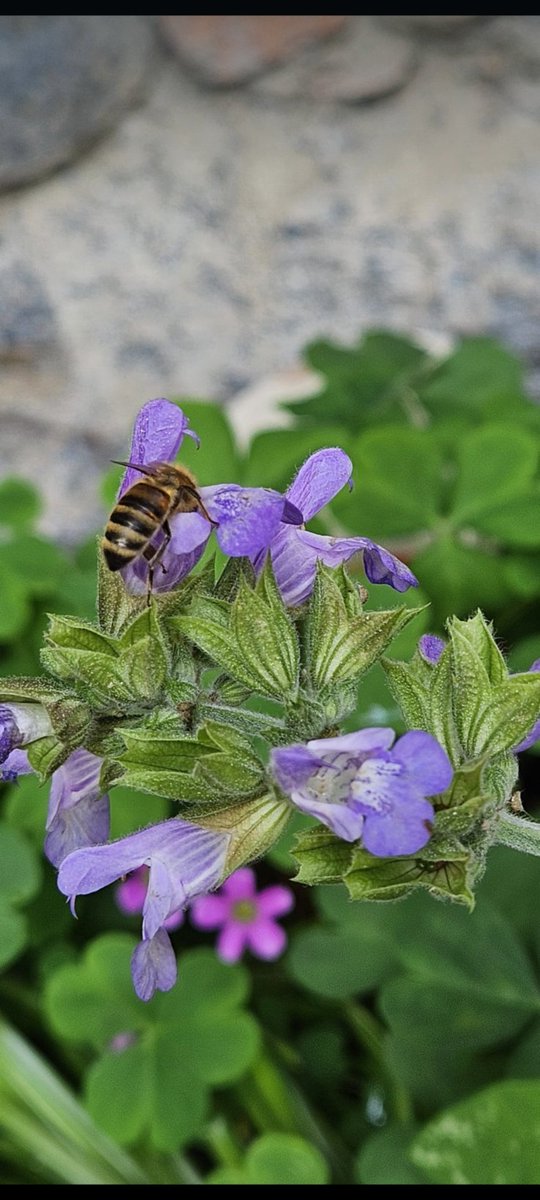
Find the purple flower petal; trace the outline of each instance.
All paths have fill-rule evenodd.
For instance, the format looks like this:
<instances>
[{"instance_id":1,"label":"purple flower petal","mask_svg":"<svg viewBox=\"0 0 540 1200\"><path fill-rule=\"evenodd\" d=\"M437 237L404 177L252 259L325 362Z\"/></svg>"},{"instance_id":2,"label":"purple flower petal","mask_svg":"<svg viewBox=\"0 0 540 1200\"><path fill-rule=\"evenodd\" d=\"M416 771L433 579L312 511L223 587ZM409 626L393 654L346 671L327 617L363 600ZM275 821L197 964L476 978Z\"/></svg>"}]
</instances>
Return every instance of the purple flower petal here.
<instances>
[{"instance_id":1,"label":"purple flower petal","mask_svg":"<svg viewBox=\"0 0 540 1200\"><path fill-rule=\"evenodd\" d=\"M308 748L316 754L320 754L322 758L328 759L328 752L363 756L375 752L389 750L395 738L395 731L388 727L369 727L332 738L311 740L307 744Z\"/></svg>"},{"instance_id":2,"label":"purple flower petal","mask_svg":"<svg viewBox=\"0 0 540 1200\"><path fill-rule=\"evenodd\" d=\"M388 811L366 814L362 839L364 847L376 857L387 857L414 854L425 846L431 837L434 814L432 806L424 798L411 796L407 803L393 805Z\"/></svg>"},{"instance_id":3,"label":"purple flower petal","mask_svg":"<svg viewBox=\"0 0 540 1200\"><path fill-rule=\"evenodd\" d=\"M225 880L222 886L221 891L231 903L246 900L250 901L254 899L256 895L256 878L255 873L250 867L245 867L237 870Z\"/></svg>"},{"instance_id":4,"label":"purple flower petal","mask_svg":"<svg viewBox=\"0 0 540 1200\"><path fill-rule=\"evenodd\" d=\"M81 747L71 753L65 763L54 772L51 783L44 848L46 856L57 867L68 855L79 849L99 845L108 839L110 826L110 808L108 795L102 792L99 784L102 759Z\"/></svg>"},{"instance_id":5,"label":"purple flower petal","mask_svg":"<svg viewBox=\"0 0 540 1200\"><path fill-rule=\"evenodd\" d=\"M188 554L202 545L206 545L212 531L212 526L201 513L195 512L177 514L170 522L171 538L169 545L170 552L176 555Z\"/></svg>"},{"instance_id":6,"label":"purple flower petal","mask_svg":"<svg viewBox=\"0 0 540 1200\"><path fill-rule=\"evenodd\" d=\"M158 593L169 591L184 579L198 563L205 549L205 542L201 544L189 553L176 555L168 547L163 557L162 564L158 566L155 572L153 583L153 592ZM120 572L124 580L127 590L134 595L141 595L147 592L148 567L146 561L140 556L138 559ZM158 544L157 537L154 544Z\"/></svg>"},{"instance_id":7,"label":"purple flower petal","mask_svg":"<svg viewBox=\"0 0 540 1200\"><path fill-rule=\"evenodd\" d=\"M257 905L259 913L266 918L272 918L281 916L292 910L295 904L295 898L292 890L284 885L277 884L266 888L261 892L257 898Z\"/></svg>"},{"instance_id":8,"label":"purple flower petal","mask_svg":"<svg viewBox=\"0 0 540 1200\"><path fill-rule=\"evenodd\" d=\"M230 838L229 834L206 830L178 819L173 818L146 828L110 844L76 851L68 856L61 865L58 877L58 887L64 895L88 894L101 889L144 864L152 866L154 858L161 860L168 873L165 882L171 912L181 908L192 896L212 889L219 881L223 872L226 852ZM153 894L149 903L149 924L152 922L153 906L158 907L160 898Z\"/></svg>"},{"instance_id":9,"label":"purple flower petal","mask_svg":"<svg viewBox=\"0 0 540 1200\"><path fill-rule=\"evenodd\" d=\"M336 567L362 552L366 576L371 582L385 583L402 592L419 583L406 565L383 548L365 537L339 538L315 534L303 529L282 528L272 542L271 553L274 574L284 600L289 606L297 606L308 598L312 591L319 558L326 566ZM258 559L255 564L257 572L262 568L262 560Z\"/></svg>"},{"instance_id":10,"label":"purple flower petal","mask_svg":"<svg viewBox=\"0 0 540 1200\"><path fill-rule=\"evenodd\" d=\"M243 488L233 483L200 488L200 495L211 519L217 523L216 536L221 549L230 556L255 556L261 551L268 547L279 530L284 513L285 499L281 494L271 489L259 488Z\"/></svg>"},{"instance_id":11,"label":"purple flower petal","mask_svg":"<svg viewBox=\"0 0 540 1200\"><path fill-rule=\"evenodd\" d=\"M426 634L419 639L418 648L421 655L426 662L433 665L437 663L445 648L445 644L444 640L436 635Z\"/></svg>"},{"instance_id":12,"label":"purple flower petal","mask_svg":"<svg viewBox=\"0 0 540 1200\"><path fill-rule=\"evenodd\" d=\"M190 919L194 927L205 930L213 930L221 927L227 920L230 909L230 903L223 894L210 894L195 898L190 907Z\"/></svg>"},{"instance_id":13,"label":"purple flower petal","mask_svg":"<svg viewBox=\"0 0 540 1200\"><path fill-rule=\"evenodd\" d=\"M139 998L146 1002L150 1000L156 990L165 992L170 990L175 984L177 976L177 966L174 951L167 933L162 928L150 940L144 940L138 944L132 956L131 965L132 977L135 991Z\"/></svg>"},{"instance_id":14,"label":"purple flower petal","mask_svg":"<svg viewBox=\"0 0 540 1200\"><path fill-rule=\"evenodd\" d=\"M279 786L284 792L289 794L307 782L318 768L324 766L324 759L318 757L305 746L300 744L296 744L286 747L271 750L271 760L272 770Z\"/></svg>"},{"instance_id":15,"label":"purple flower petal","mask_svg":"<svg viewBox=\"0 0 540 1200\"><path fill-rule=\"evenodd\" d=\"M422 731L414 730L403 735L397 742L392 752L392 759L406 768L408 778L424 796L430 796L444 791L450 784L453 774L453 769L445 751L433 736Z\"/></svg>"},{"instance_id":16,"label":"purple flower petal","mask_svg":"<svg viewBox=\"0 0 540 1200\"><path fill-rule=\"evenodd\" d=\"M310 456L300 469L287 492L287 497L303 513L304 521L308 520L333 499L352 477L352 463L348 456L340 448L326 448L317 451Z\"/></svg>"},{"instance_id":17,"label":"purple flower petal","mask_svg":"<svg viewBox=\"0 0 540 1200\"><path fill-rule=\"evenodd\" d=\"M275 959L286 949L287 937L285 931L272 920L261 918L248 927L247 943L252 952L263 961L270 961Z\"/></svg>"},{"instance_id":18,"label":"purple flower petal","mask_svg":"<svg viewBox=\"0 0 540 1200\"><path fill-rule=\"evenodd\" d=\"M163 398L157 398L146 403L140 410L136 418L129 457L129 461L142 465L157 461L171 461L175 459L185 435L191 436L198 442L197 436L189 428L189 420L178 406ZM127 468L117 495L120 496L140 478L140 472Z\"/></svg>"},{"instance_id":19,"label":"purple flower petal","mask_svg":"<svg viewBox=\"0 0 540 1200\"><path fill-rule=\"evenodd\" d=\"M250 925L238 922L228 922L224 927L219 935L216 948L219 958L226 963L234 963L239 960L247 944Z\"/></svg>"},{"instance_id":20,"label":"purple flower petal","mask_svg":"<svg viewBox=\"0 0 540 1200\"><path fill-rule=\"evenodd\" d=\"M311 792L304 791L294 791L291 797L293 804L301 811L312 816L323 823L338 837L347 842L353 842L359 839L362 835L364 820L363 815L349 807L347 803L342 803L330 800L328 801L316 799Z\"/></svg>"},{"instance_id":21,"label":"purple flower petal","mask_svg":"<svg viewBox=\"0 0 540 1200\"><path fill-rule=\"evenodd\" d=\"M97 846L108 838L110 826L110 809L109 796L105 795L84 797L75 805L59 811L49 827L44 843L45 855L54 866L59 867L67 856L84 848Z\"/></svg>"},{"instance_id":22,"label":"purple flower petal","mask_svg":"<svg viewBox=\"0 0 540 1200\"><path fill-rule=\"evenodd\" d=\"M10 783L16 782L19 775L24 775L33 773L33 769L30 765L27 752L19 749L14 749L2 763L0 769L0 777L3 782Z\"/></svg>"}]
</instances>

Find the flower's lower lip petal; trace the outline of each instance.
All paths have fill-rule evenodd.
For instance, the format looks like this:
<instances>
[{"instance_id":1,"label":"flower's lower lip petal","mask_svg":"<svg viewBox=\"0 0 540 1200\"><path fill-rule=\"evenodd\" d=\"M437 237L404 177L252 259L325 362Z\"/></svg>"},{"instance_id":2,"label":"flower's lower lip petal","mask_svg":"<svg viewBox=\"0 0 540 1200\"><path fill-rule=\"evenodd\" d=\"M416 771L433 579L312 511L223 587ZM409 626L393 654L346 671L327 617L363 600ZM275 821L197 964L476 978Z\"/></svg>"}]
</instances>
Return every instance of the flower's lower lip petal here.
<instances>
[{"instance_id":1,"label":"flower's lower lip petal","mask_svg":"<svg viewBox=\"0 0 540 1200\"><path fill-rule=\"evenodd\" d=\"M280 528L285 501L281 494L271 489L259 488L243 488L238 485L224 485L200 488L200 496L212 520L216 522L216 536L221 549L232 557L246 556L254 557L270 545Z\"/></svg>"},{"instance_id":2,"label":"flower's lower lip petal","mask_svg":"<svg viewBox=\"0 0 540 1200\"><path fill-rule=\"evenodd\" d=\"M312 454L299 470L287 493L287 497L303 514L306 521L310 519L331 500L348 482L352 474L352 462L342 449L336 448L324 448Z\"/></svg>"},{"instance_id":3,"label":"flower's lower lip petal","mask_svg":"<svg viewBox=\"0 0 540 1200\"><path fill-rule=\"evenodd\" d=\"M392 753L393 760L400 763L406 768L407 776L425 796L429 796L437 794L445 790L450 784L453 774L452 766L445 751L433 736L420 730L413 730L402 736L397 742Z\"/></svg>"},{"instance_id":4,"label":"flower's lower lip petal","mask_svg":"<svg viewBox=\"0 0 540 1200\"><path fill-rule=\"evenodd\" d=\"M384 583L401 592L418 585L418 581L408 567L383 547L364 537L338 538L314 534L301 529L298 533L298 538L327 566L336 567L352 558L356 554L363 553L364 570L369 581L375 583Z\"/></svg>"},{"instance_id":5,"label":"flower's lower lip petal","mask_svg":"<svg viewBox=\"0 0 540 1200\"><path fill-rule=\"evenodd\" d=\"M143 465L157 461L171 461L175 459L189 424L188 419L179 407L165 398L161 397L149 401L142 407L136 418L129 457L129 461ZM140 472L129 468L125 472L118 494L120 496L141 477Z\"/></svg>"},{"instance_id":6,"label":"flower's lower lip petal","mask_svg":"<svg viewBox=\"0 0 540 1200\"><path fill-rule=\"evenodd\" d=\"M229 921L219 935L216 948L218 955L224 962L233 963L238 961L242 954L246 945L249 926L239 922Z\"/></svg>"},{"instance_id":7,"label":"flower's lower lip petal","mask_svg":"<svg viewBox=\"0 0 540 1200\"><path fill-rule=\"evenodd\" d=\"M414 854L423 848L431 837L434 819L434 810L427 800L418 798L405 805L394 806L390 811L366 815L362 839L363 846L376 857L393 857Z\"/></svg>"},{"instance_id":8,"label":"flower's lower lip petal","mask_svg":"<svg viewBox=\"0 0 540 1200\"><path fill-rule=\"evenodd\" d=\"M188 554L207 542L210 536L212 529L211 525L201 513L196 512L178 513L170 521L171 535L171 540L169 544L169 550L171 554L180 555Z\"/></svg>"},{"instance_id":9,"label":"flower's lower lip petal","mask_svg":"<svg viewBox=\"0 0 540 1200\"><path fill-rule=\"evenodd\" d=\"M339 838L348 842L353 842L361 838L364 819L362 814L355 812L345 804L320 801L315 800L312 796L303 792L294 792L291 798L297 808L319 820L334 832Z\"/></svg>"},{"instance_id":10,"label":"flower's lower lip petal","mask_svg":"<svg viewBox=\"0 0 540 1200\"><path fill-rule=\"evenodd\" d=\"M285 931L272 920L262 918L253 923L248 929L247 943L253 954L263 960L268 961L276 959L284 950L287 943L287 937Z\"/></svg>"},{"instance_id":11,"label":"flower's lower lip petal","mask_svg":"<svg viewBox=\"0 0 540 1200\"><path fill-rule=\"evenodd\" d=\"M144 940L137 945L131 959L131 968L133 983L137 996L145 1002L149 1001L157 990L165 992L170 990L176 982L177 974L177 966L174 952L168 935L164 930L160 930L152 939Z\"/></svg>"},{"instance_id":12,"label":"flower's lower lip petal","mask_svg":"<svg viewBox=\"0 0 540 1200\"><path fill-rule=\"evenodd\" d=\"M19 775L24 775L33 773L33 769L30 765L27 752L19 749L15 749L5 758L0 767L0 777L6 782L15 781Z\"/></svg>"}]
</instances>

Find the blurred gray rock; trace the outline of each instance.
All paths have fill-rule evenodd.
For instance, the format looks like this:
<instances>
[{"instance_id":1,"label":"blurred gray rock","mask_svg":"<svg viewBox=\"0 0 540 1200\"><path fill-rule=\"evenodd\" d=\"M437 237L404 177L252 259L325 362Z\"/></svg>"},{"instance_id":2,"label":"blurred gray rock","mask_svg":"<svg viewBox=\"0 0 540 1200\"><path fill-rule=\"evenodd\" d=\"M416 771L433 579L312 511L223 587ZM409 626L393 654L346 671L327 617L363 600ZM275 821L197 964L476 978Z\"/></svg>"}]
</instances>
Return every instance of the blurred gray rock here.
<instances>
[{"instance_id":1,"label":"blurred gray rock","mask_svg":"<svg viewBox=\"0 0 540 1200\"><path fill-rule=\"evenodd\" d=\"M478 15L422 15L410 16L398 15L380 17L377 19L397 29L415 32L416 31L438 34L451 34L462 31L469 23L489 19Z\"/></svg>"},{"instance_id":2,"label":"blurred gray rock","mask_svg":"<svg viewBox=\"0 0 540 1200\"><path fill-rule=\"evenodd\" d=\"M276 97L301 98L352 103L370 102L394 93L406 85L413 76L418 61L415 42L378 27L372 16L360 16L337 37L327 44L306 51L285 66L266 74L253 85L256 90Z\"/></svg>"},{"instance_id":3,"label":"blurred gray rock","mask_svg":"<svg viewBox=\"0 0 540 1200\"><path fill-rule=\"evenodd\" d=\"M29 362L40 360L57 346L57 325L54 312L43 285L35 271L22 261L16 260L7 264L0 263L0 364Z\"/></svg>"},{"instance_id":4,"label":"blurred gray rock","mask_svg":"<svg viewBox=\"0 0 540 1200\"><path fill-rule=\"evenodd\" d=\"M113 126L121 114L140 94L148 69L153 37L148 18L137 16L0 16L0 187L6 188L26 182L67 162Z\"/></svg>"},{"instance_id":5,"label":"blurred gray rock","mask_svg":"<svg viewBox=\"0 0 540 1200\"><path fill-rule=\"evenodd\" d=\"M230 86L243 83L271 67L287 60L307 46L326 38L342 28L348 18L336 15L275 15L271 16L177 15L166 15L159 18L160 27L165 39L181 60L188 64L205 83L214 86Z\"/></svg>"}]
</instances>

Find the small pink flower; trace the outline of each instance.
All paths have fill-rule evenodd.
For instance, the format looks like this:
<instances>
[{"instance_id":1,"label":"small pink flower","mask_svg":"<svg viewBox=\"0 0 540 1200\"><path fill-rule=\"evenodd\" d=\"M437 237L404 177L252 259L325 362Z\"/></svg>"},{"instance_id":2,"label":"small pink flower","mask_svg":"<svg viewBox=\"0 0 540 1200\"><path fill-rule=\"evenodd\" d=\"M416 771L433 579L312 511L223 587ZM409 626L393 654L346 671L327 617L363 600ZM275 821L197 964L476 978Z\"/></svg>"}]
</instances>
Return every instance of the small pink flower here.
<instances>
[{"instance_id":1,"label":"small pink flower","mask_svg":"<svg viewBox=\"0 0 540 1200\"><path fill-rule=\"evenodd\" d=\"M288 887L281 885L270 886L257 894L255 872L249 868L241 868L228 878L218 892L195 898L190 907L191 921L196 928L207 930L221 929L217 943L217 955L223 961L229 963L238 961L247 947L256 957L266 960L276 959L284 950L287 939L286 934L274 919L290 911L294 905L294 895Z\"/></svg>"},{"instance_id":2,"label":"small pink flower","mask_svg":"<svg viewBox=\"0 0 540 1200\"><path fill-rule=\"evenodd\" d=\"M115 899L118 907L124 914L129 916L138 914L142 912L147 891L149 869L145 866L141 866L127 876L116 888ZM182 910L178 910L170 915L163 923L163 928L171 931L181 926L184 921L184 914Z\"/></svg>"}]
</instances>

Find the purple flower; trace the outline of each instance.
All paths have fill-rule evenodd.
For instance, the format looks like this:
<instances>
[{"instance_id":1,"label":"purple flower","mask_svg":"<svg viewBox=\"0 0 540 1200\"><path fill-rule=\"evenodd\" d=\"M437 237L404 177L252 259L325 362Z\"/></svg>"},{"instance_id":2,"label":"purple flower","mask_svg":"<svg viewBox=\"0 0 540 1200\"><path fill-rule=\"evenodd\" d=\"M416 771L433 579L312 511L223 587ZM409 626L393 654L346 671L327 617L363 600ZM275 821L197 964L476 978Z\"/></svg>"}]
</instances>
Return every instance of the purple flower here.
<instances>
[{"instance_id":1,"label":"purple flower","mask_svg":"<svg viewBox=\"0 0 540 1200\"><path fill-rule=\"evenodd\" d=\"M176 818L153 825L110 844L77 850L64 859L58 875L58 886L61 892L70 898L73 907L77 895L93 893L143 866L149 867L147 890L143 905L142 940L135 949L132 959L132 974L135 990L141 1000L150 1000L156 990L169 991L176 981L176 960L166 928L167 921L193 898L214 888L222 878L230 834L203 829Z\"/></svg>"},{"instance_id":2,"label":"purple flower","mask_svg":"<svg viewBox=\"0 0 540 1200\"><path fill-rule=\"evenodd\" d=\"M53 773L51 781L44 848L46 856L57 867L70 852L83 847L99 844L109 836L109 797L100 790L99 782L102 760L82 747L72 752L64 764ZM33 773L26 751L16 749L12 751L2 765L0 776L3 782L16 782L19 776Z\"/></svg>"},{"instance_id":3,"label":"purple flower","mask_svg":"<svg viewBox=\"0 0 540 1200\"><path fill-rule=\"evenodd\" d=\"M445 641L437 635L425 634L419 639L418 648L421 655L426 662L431 665L435 665L441 656L445 648Z\"/></svg>"},{"instance_id":4,"label":"purple flower","mask_svg":"<svg viewBox=\"0 0 540 1200\"><path fill-rule=\"evenodd\" d=\"M0 708L0 763L4 764L9 759L12 752L39 739L53 734L53 728L46 709L40 703L1 703Z\"/></svg>"},{"instance_id":5,"label":"purple flower","mask_svg":"<svg viewBox=\"0 0 540 1200\"><path fill-rule=\"evenodd\" d=\"M198 512L178 514L170 520L171 540L162 558L163 571L156 571L153 587L155 591L168 591L182 580L201 558L211 533L215 530L217 540L224 553L233 556L255 555L265 550L278 533L282 521L302 524L302 513L288 499L272 489L245 488L232 483L199 488L198 493L214 525ZM198 442L197 435L188 428L189 422L182 410L164 398L158 398L145 404L136 418L130 453L130 462L146 465L159 461L173 461L179 452L184 436L189 435ZM137 593L146 590L147 562L140 556L121 572L130 591ZM127 468L118 493L119 497L141 476L132 468ZM155 546L163 536L161 531L152 542Z\"/></svg>"},{"instance_id":6,"label":"purple flower","mask_svg":"<svg viewBox=\"0 0 540 1200\"><path fill-rule=\"evenodd\" d=\"M108 795L103 793L100 787L101 758L81 747L72 752L64 764L54 772L51 782L44 848L47 857L57 868L67 856L75 850L100 844L108 839L110 824L110 807Z\"/></svg>"},{"instance_id":7,"label":"purple flower","mask_svg":"<svg viewBox=\"0 0 540 1200\"><path fill-rule=\"evenodd\" d=\"M142 866L121 881L116 889L115 898L117 906L125 915L130 916L141 913L143 911L148 885L148 867ZM184 914L182 910L178 910L170 915L163 923L163 928L172 931L182 925L184 921Z\"/></svg>"},{"instance_id":8,"label":"purple flower","mask_svg":"<svg viewBox=\"0 0 540 1200\"><path fill-rule=\"evenodd\" d=\"M442 792L449 786L453 772L448 757L434 737L422 731L411 731L402 736L391 750L395 735L391 728L371 728L333 738L317 740L272 750L272 768L280 788L289 795L297 808L313 816L329 827L338 837L350 843L360 839L369 852L379 857L413 854L422 848L431 837L434 811L426 797Z\"/></svg>"},{"instance_id":9,"label":"purple flower","mask_svg":"<svg viewBox=\"0 0 540 1200\"><path fill-rule=\"evenodd\" d=\"M273 570L284 600L288 605L295 606L304 602L312 592L319 558L328 567L336 567L362 551L366 576L372 583L386 583L401 593L419 583L411 571L388 551L367 538L359 537L342 538L318 535L301 528L282 526L270 545ZM313 453L300 469L287 492L287 497L302 513L305 521L309 520L334 498L343 487L351 482L352 462L340 448L326 448ZM254 560L256 571L262 570L265 555L261 553Z\"/></svg>"},{"instance_id":10,"label":"purple flower","mask_svg":"<svg viewBox=\"0 0 540 1200\"><path fill-rule=\"evenodd\" d=\"M217 955L225 962L232 963L238 961L246 949L263 960L273 960L283 952L286 944L286 934L274 919L290 911L294 905L294 897L291 889L280 884L268 887L257 893L255 872L249 868L243 868L238 870L227 879L217 894L198 897L191 905L190 918L196 928L206 930L220 929L217 945Z\"/></svg>"}]
</instances>

